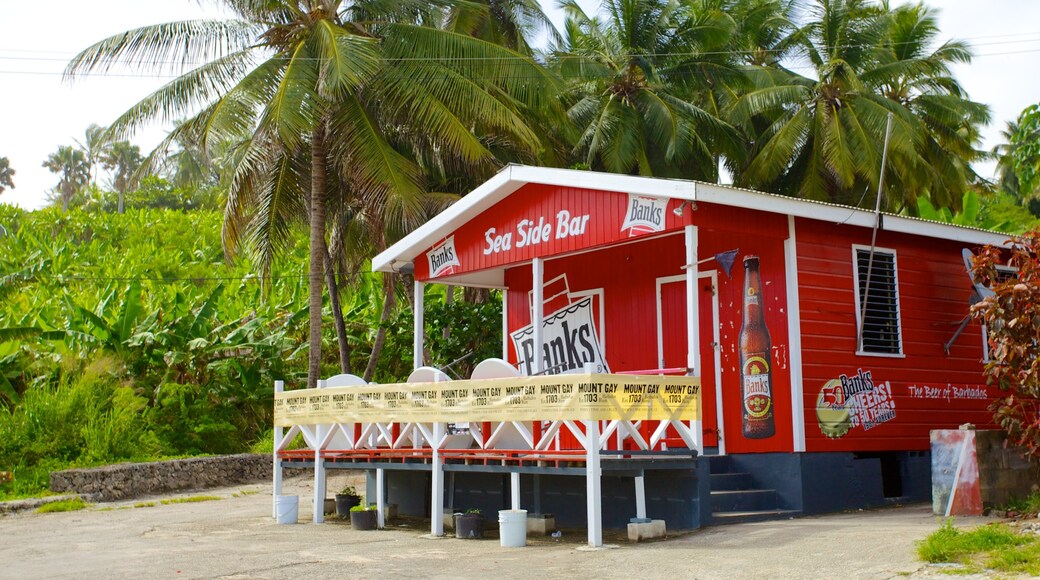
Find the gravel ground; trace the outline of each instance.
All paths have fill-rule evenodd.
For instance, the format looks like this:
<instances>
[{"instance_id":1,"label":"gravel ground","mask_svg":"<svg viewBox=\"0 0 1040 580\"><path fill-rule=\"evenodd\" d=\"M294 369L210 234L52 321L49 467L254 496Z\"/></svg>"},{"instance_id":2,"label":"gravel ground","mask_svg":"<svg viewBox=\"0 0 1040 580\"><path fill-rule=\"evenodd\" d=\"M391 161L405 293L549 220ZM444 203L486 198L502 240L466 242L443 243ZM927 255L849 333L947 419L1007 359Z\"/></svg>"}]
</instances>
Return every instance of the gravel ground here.
<instances>
[{"instance_id":1,"label":"gravel ground","mask_svg":"<svg viewBox=\"0 0 1040 580\"><path fill-rule=\"evenodd\" d=\"M385 576L404 578L725 578L876 578L944 576L939 569L915 560L914 544L941 525L926 504L871 511L718 527L671 534L666 540L633 545L619 534L609 534L606 541L617 545L614 549L586 550L584 530L565 530L562 539L530 538L527 548L501 548L496 539L466 540L429 537L429 522L399 522L390 530L359 532L332 518L324 525L310 525L310 480L288 479L285 493L300 494L300 525L277 525L273 519L270 485L246 485L175 496L97 505L83 511L43 514L29 512L0 517L0 578L353 578ZM161 500L197 495L217 495L218 501L161 504ZM958 518L958 525L975 525L990 518ZM344 484L334 478L329 484L330 493Z\"/></svg>"}]
</instances>

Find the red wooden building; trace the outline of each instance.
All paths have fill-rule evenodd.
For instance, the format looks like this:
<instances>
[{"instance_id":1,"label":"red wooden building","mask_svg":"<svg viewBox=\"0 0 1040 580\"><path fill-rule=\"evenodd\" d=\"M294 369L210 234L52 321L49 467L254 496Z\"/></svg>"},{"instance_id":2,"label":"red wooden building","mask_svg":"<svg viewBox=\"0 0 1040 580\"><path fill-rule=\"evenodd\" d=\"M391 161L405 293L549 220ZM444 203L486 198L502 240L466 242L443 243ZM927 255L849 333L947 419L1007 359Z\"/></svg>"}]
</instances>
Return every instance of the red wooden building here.
<instances>
[{"instance_id":1,"label":"red wooden building","mask_svg":"<svg viewBox=\"0 0 1040 580\"><path fill-rule=\"evenodd\" d=\"M990 425L990 396L981 373L986 350L982 327L973 322L954 337L968 312L971 289L961 251L1004 242L1006 237L990 232L869 211L704 183L511 165L372 261L375 271L414 271L420 306L422 284L437 283L501 289L504 301L502 356L527 374L577 371L594 364L598 373L679 368L701 378L703 416L698 447L711 461L714 512L786 510L809 513L883 503L888 498L926 500L929 495L929 431L963 424ZM761 282L758 301L770 337L771 409L776 433L762 438L744 437L740 341L746 294L743 258L757 255ZM727 481L738 479L751 491L727 501ZM756 489L773 490L768 507L751 492ZM724 266L736 249L736 262L728 275ZM421 331L416 346L417 361L422 357Z\"/></svg>"}]
</instances>

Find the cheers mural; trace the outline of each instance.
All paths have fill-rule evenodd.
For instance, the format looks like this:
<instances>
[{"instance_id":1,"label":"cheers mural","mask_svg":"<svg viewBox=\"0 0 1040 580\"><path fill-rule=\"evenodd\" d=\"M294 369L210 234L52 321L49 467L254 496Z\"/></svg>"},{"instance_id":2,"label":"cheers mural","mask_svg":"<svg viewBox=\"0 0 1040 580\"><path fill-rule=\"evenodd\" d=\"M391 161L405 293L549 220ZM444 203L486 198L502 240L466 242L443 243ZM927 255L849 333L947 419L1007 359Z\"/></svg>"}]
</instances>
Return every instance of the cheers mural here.
<instances>
[{"instance_id":1,"label":"cheers mural","mask_svg":"<svg viewBox=\"0 0 1040 580\"><path fill-rule=\"evenodd\" d=\"M890 383L874 383L871 371L857 369L857 373L851 376L844 374L827 382L821 389L817 399L817 420L822 433L829 438L840 438L856 427L867 431L896 418L896 407Z\"/></svg>"}]
</instances>

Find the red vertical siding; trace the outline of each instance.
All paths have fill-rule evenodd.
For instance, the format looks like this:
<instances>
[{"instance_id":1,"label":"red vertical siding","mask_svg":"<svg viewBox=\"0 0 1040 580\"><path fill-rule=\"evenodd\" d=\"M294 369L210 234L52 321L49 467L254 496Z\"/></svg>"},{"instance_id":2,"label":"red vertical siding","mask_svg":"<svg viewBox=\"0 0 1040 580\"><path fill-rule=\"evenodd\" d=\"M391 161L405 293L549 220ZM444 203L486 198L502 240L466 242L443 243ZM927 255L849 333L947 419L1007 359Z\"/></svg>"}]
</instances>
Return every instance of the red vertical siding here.
<instances>
[{"instance_id":1,"label":"red vertical siding","mask_svg":"<svg viewBox=\"0 0 1040 580\"><path fill-rule=\"evenodd\" d=\"M878 232L877 248L895 250L902 331L903 357L856 355L856 319L852 245L870 245L870 229L800 219L796 222L803 362L805 427L807 451L929 449L929 429L954 428L967 421L980 426L992 425L992 418L986 409L990 400L963 398L983 387L981 358L983 353L980 325L972 321L946 356L943 347L968 311L970 285L959 255L965 244L883 231ZM859 370L870 371L875 384L889 383L895 406L895 417L868 430L854 426L841 437L832 431L826 436L817 415L817 400L826 383L844 374L853 377Z\"/></svg>"},{"instance_id":2,"label":"red vertical siding","mask_svg":"<svg viewBox=\"0 0 1040 580\"><path fill-rule=\"evenodd\" d=\"M733 279L719 273L720 330L723 402L726 431L724 435L728 452L789 451L793 448L791 414L789 362L786 314L786 284L783 242L787 234L786 217L750 210L700 204L692 220L698 226L699 254L701 259L739 247L741 257L752 253L761 257L766 319L773 345L773 390L777 427L775 437L761 440L745 440L740 432L740 400L737 343L742 317L743 268L739 258L733 269ZM578 291L602 288L606 328L601 329L606 345L605 355L612 371L657 368L656 303L656 280L661 277L682 275L685 261L684 239L681 234L549 260L545 264L545 281L566 272L570 291ZM531 290L531 267L524 265L507 269L509 329L515 330L531 323L527 293ZM715 373L712 357L702 355L702 373ZM698 267L702 271L718 268L713 261ZM712 336L701 336L702 341L712 341ZM705 413L715 413L713 409L704 409Z\"/></svg>"}]
</instances>

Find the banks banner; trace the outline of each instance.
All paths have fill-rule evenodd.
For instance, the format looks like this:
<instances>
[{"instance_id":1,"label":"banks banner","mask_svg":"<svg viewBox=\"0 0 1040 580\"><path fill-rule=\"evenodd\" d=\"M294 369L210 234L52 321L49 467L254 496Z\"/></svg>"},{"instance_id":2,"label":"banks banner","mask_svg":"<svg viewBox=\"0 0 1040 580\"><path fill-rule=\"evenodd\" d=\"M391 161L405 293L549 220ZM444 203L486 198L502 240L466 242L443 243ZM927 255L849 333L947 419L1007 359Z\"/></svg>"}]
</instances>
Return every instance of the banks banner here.
<instances>
[{"instance_id":1,"label":"banks banner","mask_svg":"<svg viewBox=\"0 0 1040 580\"><path fill-rule=\"evenodd\" d=\"M583 373L585 363L592 363L596 373L610 372L602 353L594 319L591 297L586 297L559 309L544 317L542 323L543 342L542 346L544 367L550 375L560 374ZM533 374L535 349L533 325L528 325L510 334L518 358L520 371L527 375Z\"/></svg>"},{"instance_id":2,"label":"banks banner","mask_svg":"<svg viewBox=\"0 0 1040 580\"><path fill-rule=\"evenodd\" d=\"M575 375L456 381L440 383L373 385L289 391L276 394L274 405L275 426L283 426L335 423L394 422L443 422L569 420L674 420L691 421L700 419L700 379L696 377L679 377L582 374Z\"/></svg>"}]
</instances>

